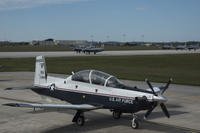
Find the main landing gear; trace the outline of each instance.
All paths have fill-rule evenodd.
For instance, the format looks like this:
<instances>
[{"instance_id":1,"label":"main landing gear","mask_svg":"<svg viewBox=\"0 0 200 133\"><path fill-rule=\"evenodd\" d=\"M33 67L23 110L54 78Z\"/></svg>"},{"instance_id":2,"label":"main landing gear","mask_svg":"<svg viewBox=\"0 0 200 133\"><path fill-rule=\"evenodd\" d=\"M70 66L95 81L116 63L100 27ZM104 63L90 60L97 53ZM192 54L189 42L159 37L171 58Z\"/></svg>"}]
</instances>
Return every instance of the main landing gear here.
<instances>
[{"instance_id":1,"label":"main landing gear","mask_svg":"<svg viewBox=\"0 0 200 133\"><path fill-rule=\"evenodd\" d=\"M74 122L79 126L83 126L85 122L84 112L82 111L77 111L72 121L73 122ZM138 129L139 127L139 117L138 119L137 115L133 114L133 118L131 122L131 127L134 129ZM120 111L113 111L113 118L116 119L120 119L122 112Z\"/></svg>"},{"instance_id":2,"label":"main landing gear","mask_svg":"<svg viewBox=\"0 0 200 133\"><path fill-rule=\"evenodd\" d=\"M84 112L82 111L77 111L77 112L74 117L72 121L73 122L74 122L79 126L83 126L85 122Z\"/></svg>"},{"instance_id":3,"label":"main landing gear","mask_svg":"<svg viewBox=\"0 0 200 133\"><path fill-rule=\"evenodd\" d=\"M112 113L114 119L120 119L122 112L120 111L113 111L113 115Z\"/></svg>"}]
</instances>

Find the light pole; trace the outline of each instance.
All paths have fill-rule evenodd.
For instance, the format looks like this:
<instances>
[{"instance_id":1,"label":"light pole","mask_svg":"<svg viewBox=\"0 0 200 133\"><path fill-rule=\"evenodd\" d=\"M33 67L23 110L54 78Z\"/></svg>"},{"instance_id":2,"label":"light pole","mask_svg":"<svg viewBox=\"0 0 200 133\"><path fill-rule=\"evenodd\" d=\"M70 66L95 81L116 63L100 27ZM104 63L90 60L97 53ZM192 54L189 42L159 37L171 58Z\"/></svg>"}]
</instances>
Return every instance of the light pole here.
<instances>
[{"instance_id":1,"label":"light pole","mask_svg":"<svg viewBox=\"0 0 200 133\"><path fill-rule=\"evenodd\" d=\"M123 36L123 41L121 45L125 44L126 40L126 34L121 35Z\"/></svg>"},{"instance_id":2,"label":"light pole","mask_svg":"<svg viewBox=\"0 0 200 133\"><path fill-rule=\"evenodd\" d=\"M144 34L141 35L142 41L143 44L144 42Z\"/></svg>"},{"instance_id":3,"label":"light pole","mask_svg":"<svg viewBox=\"0 0 200 133\"><path fill-rule=\"evenodd\" d=\"M91 40L93 43L93 37L95 36L91 35L90 38L91 36Z\"/></svg>"},{"instance_id":4,"label":"light pole","mask_svg":"<svg viewBox=\"0 0 200 133\"><path fill-rule=\"evenodd\" d=\"M126 39L126 34L121 35L123 36L123 40L125 43Z\"/></svg>"},{"instance_id":5,"label":"light pole","mask_svg":"<svg viewBox=\"0 0 200 133\"><path fill-rule=\"evenodd\" d=\"M107 41L109 41L110 36L108 34L106 37Z\"/></svg>"}]
</instances>

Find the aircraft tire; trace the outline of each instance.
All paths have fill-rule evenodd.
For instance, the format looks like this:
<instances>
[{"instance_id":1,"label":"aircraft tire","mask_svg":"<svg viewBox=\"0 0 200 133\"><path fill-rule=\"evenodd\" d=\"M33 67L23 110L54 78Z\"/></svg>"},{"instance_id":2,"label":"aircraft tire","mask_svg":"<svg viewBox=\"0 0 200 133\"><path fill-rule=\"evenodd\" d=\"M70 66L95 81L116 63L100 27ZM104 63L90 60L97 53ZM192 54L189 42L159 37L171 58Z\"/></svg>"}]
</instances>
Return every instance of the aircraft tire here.
<instances>
[{"instance_id":1,"label":"aircraft tire","mask_svg":"<svg viewBox=\"0 0 200 133\"><path fill-rule=\"evenodd\" d=\"M79 126L83 126L85 122L85 120L84 116L79 116L76 121L76 124Z\"/></svg>"},{"instance_id":2,"label":"aircraft tire","mask_svg":"<svg viewBox=\"0 0 200 133\"><path fill-rule=\"evenodd\" d=\"M134 129L138 129L139 127L139 122L137 118L135 120L134 118L131 122L131 127Z\"/></svg>"}]
</instances>

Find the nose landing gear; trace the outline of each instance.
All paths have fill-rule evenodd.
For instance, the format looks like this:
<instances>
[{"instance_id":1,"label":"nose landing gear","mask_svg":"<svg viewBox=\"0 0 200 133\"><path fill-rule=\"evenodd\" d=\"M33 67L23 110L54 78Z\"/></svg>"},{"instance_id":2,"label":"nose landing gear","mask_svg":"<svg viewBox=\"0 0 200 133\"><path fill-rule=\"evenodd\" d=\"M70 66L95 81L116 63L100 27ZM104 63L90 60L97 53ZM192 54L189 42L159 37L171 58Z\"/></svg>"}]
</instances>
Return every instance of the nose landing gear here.
<instances>
[{"instance_id":1,"label":"nose landing gear","mask_svg":"<svg viewBox=\"0 0 200 133\"><path fill-rule=\"evenodd\" d=\"M131 127L134 129L138 129L139 127L139 120L137 116L138 115L133 114L133 118L131 122Z\"/></svg>"}]
</instances>

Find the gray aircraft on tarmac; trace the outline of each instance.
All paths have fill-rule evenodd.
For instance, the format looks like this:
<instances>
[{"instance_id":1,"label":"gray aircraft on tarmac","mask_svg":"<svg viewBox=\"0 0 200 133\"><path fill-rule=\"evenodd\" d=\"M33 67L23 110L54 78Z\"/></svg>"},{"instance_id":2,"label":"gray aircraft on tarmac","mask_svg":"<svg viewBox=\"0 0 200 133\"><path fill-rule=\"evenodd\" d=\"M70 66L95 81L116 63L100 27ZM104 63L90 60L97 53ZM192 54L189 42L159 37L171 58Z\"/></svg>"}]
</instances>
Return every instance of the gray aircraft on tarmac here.
<instances>
[{"instance_id":1,"label":"gray aircraft on tarmac","mask_svg":"<svg viewBox=\"0 0 200 133\"><path fill-rule=\"evenodd\" d=\"M100 52L104 51L104 45L101 45L101 47L97 47L94 45L89 45L81 46L83 45L79 45L73 48L73 50L77 53L82 53L80 52L87 54L93 53L96 54Z\"/></svg>"},{"instance_id":2,"label":"gray aircraft on tarmac","mask_svg":"<svg viewBox=\"0 0 200 133\"><path fill-rule=\"evenodd\" d=\"M177 50L187 50L187 45L178 45L174 48Z\"/></svg>"},{"instance_id":3,"label":"gray aircraft on tarmac","mask_svg":"<svg viewBox=\"0 0 200 133\"><path fill-rule=\"evenodd\" d=\"M166 44L162 46L162 49L169 49L167 50L171 49L174 49L174 46L171 44Z\"/></svg>"},{"instance_id":4,"label":"gray aircraft on tarmac","mask_svg":"<svg viewBox=\"0 0 200 133\"><path fill-rule=\"evenodd\" d=\"M195 50L199 49L199 45L190 45L186 47L188 48L186 49L191 50Z\"/></svg>"}]
</instances>

